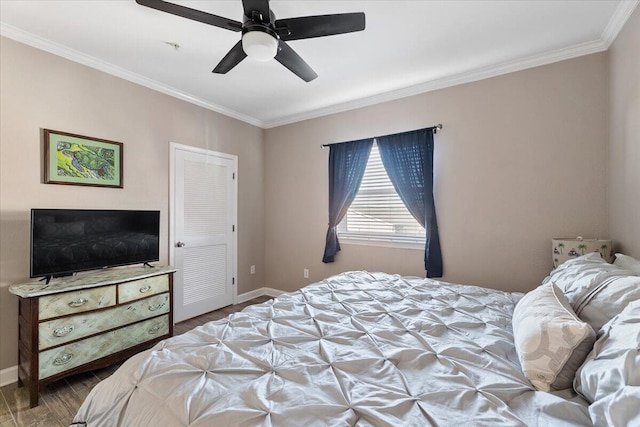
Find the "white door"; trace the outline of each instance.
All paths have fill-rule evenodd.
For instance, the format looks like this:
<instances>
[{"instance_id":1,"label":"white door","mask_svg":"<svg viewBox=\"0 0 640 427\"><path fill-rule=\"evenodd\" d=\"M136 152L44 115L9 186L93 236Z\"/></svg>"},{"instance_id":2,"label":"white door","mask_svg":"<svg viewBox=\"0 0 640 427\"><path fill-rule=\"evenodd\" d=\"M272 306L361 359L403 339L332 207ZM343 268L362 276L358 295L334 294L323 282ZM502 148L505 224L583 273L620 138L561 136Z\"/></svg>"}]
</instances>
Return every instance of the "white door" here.
<instances>
[{"instance_id":1,"label":"white door","mask_svg":"<svg viewBox=\"0 0 640 427\"><path fill-rule=\"evenodd\" d=\"M170 261L178 270L174 277L174 321L178 322L232 304L236 296L235 286L236 268L236 231L237 183L236 178L237 156L171 143L170 148L171 175L170 180Z\"/></svg>"}]
</instances>

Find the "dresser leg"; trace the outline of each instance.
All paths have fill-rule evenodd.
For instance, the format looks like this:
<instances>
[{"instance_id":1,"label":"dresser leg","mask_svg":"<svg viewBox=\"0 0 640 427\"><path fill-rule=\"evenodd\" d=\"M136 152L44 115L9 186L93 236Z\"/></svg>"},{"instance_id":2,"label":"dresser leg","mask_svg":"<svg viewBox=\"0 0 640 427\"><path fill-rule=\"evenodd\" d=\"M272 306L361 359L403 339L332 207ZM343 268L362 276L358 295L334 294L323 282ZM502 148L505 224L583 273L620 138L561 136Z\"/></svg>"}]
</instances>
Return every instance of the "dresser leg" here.
<instances>
[{"instance_id":1,"label":"dresser leg","mask_svg":"<svg viewBox=\"0 0 640 427\"><path fill-rule=\"evenodd\" d=\"M34 408L38 406L39 402L39 389L37 381L31 383L29 388L30 404L30 408Z\"/></svg>"}]
</instances>

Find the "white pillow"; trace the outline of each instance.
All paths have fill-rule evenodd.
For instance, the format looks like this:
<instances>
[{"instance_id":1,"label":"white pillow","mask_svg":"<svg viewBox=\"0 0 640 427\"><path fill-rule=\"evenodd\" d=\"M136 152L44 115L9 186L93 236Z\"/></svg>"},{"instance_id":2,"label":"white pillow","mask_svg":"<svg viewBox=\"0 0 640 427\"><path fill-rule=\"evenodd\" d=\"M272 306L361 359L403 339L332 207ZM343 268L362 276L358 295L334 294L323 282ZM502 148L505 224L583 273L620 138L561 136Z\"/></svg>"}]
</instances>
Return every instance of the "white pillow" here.
<instances>
[{"instance_id":1,"label":"white pillow","mask_svg":"<svg viewBox=\"0 0 640 427\"><path fill-rule=\"evenodd\" d=\"M621 268L631 271L633 274L640 275L640 261L630 256L618 253L616 253L616 257L613 264Z\"/></svg>"},{"instance_id":2,"label":"white pillow","mask_svg":"<svg viewBox=\"0 0 640 427\"><path fill-rule=\"evenodd\" d=\"M585 296L592 291L598 279L611 273L620 271L620 268L604 261L598 253L591 253L567 261L551 272L549 276L542 283L553 282L563 293L571 306L575 309L576 305L580 303Z\"/></svg>"},{"instance_id":3,"label":"white pillow","mask_svg":"<svg viewBox=\"0 0 640 427\"><path fill-rule=\"evenodd\" d=\"M583 320L590 324L595 331L599 331L603 326L621 312L631 302L640 300L640 276L629 275L627 271L627 275L622 275L610 276L598 286L584 303L577 307L573 307L577 315Z\"/></svg>"},{"instance_id":4,"label":"white pillow","mask_svg":"<svg viewBox=\"0 0 640 427\"><path fill-rule=\"evenodd\" d=\"M580 320L574 313L563 294L552 282L542 285L525 295L515 307L512 320L515 346L524 374L536 389L543 391L559 390L571 387L577 370L591 349L596 336L590 325Z\"/></svg>"},{"instance_id":5,"label":"white pillow","mask_svg":"<svg viewBox=\"0 0 640 427\"><path fill-rule=\"evenodd\" d=\"M553 282L562 292L578 317L591 325L595 331L599 331L602 326L622 311L629 302L640 299L640 276L631 275L629 270L607 263L596 253L591 253L568 261L562 264L545 279L544 283Z\"/></svg>"},{"instance_id":6,"label":"white pillow","mask_svg":"<svg viewBox=\"0 0 640 427\"><path fill-rule=\"evenodd\" d=\"M633 301L622 312L603 327L595 344L592 351L578 371L574 382L575 390L584 396L591 404L589 409L594 425L623 426L640 425L640 411L638 407L640 400L640 301Z\"/></svg>"}]
</instances>

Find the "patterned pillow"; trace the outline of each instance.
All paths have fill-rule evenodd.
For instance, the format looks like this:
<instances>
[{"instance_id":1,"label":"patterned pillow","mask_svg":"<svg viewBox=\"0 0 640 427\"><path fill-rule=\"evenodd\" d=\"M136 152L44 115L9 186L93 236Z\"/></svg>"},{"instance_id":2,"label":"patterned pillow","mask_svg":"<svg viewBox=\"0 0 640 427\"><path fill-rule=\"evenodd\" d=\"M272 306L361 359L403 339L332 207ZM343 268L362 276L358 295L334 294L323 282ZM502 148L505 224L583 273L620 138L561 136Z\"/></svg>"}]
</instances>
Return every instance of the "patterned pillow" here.
<instances>
[{"instance_id":1,"label":"patterned pillow","mask_svg":"<svg viewBox=\"0 0 640 427\"><path fill-rule=\"evenodd\" d=\"M583 395L591 403L589 410L594 425L621 426L640 425L640 413L638 406L640 399L640 300L629 303L625 310L603 327L591 352L584 363L577 372L574 385L576 391Z\"/></svg>"},{"instance_id":2,"label":"patterned pillow","mask_svg":"<svg viewBox=\"0 0 640 427\"><path fill-rule=\"evenodd\" d=\"M549 282L528 293L518 302L513 314L513 327L515 346L524 374L536 389L543 391L559 390L571 387L577 370L591 349L595 340L595 333L589 324L581 321L574 313L563 294L553 283Z\"/></svg>"}]
</instances>

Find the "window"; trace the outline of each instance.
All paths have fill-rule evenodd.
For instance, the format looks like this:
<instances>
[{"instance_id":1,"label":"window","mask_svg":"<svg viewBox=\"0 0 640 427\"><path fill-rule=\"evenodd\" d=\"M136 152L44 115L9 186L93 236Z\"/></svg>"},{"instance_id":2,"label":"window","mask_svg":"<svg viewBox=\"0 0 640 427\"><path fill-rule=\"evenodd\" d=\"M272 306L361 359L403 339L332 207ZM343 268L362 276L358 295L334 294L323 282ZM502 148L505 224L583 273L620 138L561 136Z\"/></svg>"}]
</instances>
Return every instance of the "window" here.
<instances>
[{"instance_id":1,"label":"window","mask_svg":"<svg viewBox=\"0 0 640 427\"><path fill-rule=\"evenodd\" d=\"M395 246L402 246L403 243L412 246L424 247L425 239L425 230L413 217L407 209L394 188L382 163L377 145L374 141L360 188L346 215L339 225L338 230L341 239L367 241L374 243L391 243Z\"/></svg>"}]
</instances>

